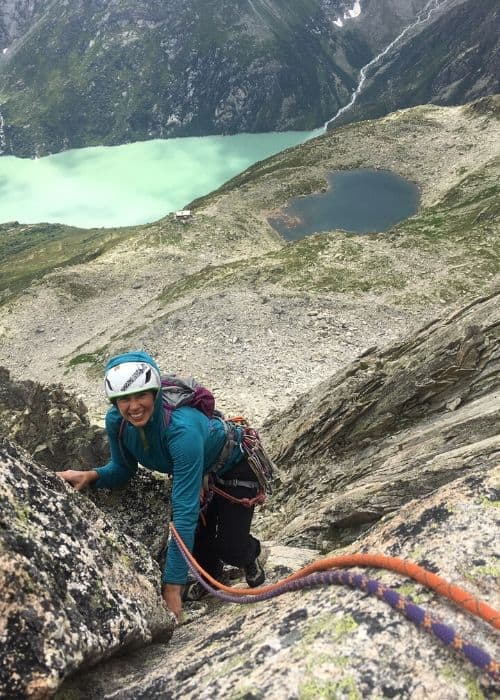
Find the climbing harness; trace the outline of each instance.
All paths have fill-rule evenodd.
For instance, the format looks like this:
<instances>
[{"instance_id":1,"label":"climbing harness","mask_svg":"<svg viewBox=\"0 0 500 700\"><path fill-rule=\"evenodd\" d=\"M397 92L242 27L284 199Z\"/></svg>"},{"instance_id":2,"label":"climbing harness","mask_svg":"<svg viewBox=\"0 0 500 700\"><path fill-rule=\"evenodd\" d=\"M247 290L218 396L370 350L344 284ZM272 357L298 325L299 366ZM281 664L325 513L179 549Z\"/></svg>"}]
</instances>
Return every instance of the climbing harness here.
<instances>
[{"instance_id":1,"label":"climbing harness","mask_svg":"<svg viewBox=\"0 0 500 700\"><path fill-rule=\"evenodd\" d=\"M258 432L250 426L244 417L238 416L225 419L220 416L213 416L223 423L225 434L225 442L215 464L205 480L201 498L201 510L202 522L204 518L204 514L212 497L216 494L228 501L249 508L264 504L267 495L272 493L272 481L274 465L262 445ZM245 457L250 468L258 481L250 481L238 479L225 479L217 474L237 448ZM233 496L223 489L230 487L243 487L257 490L256 496L250 498Z\"/></svg>"},{"instance_id":2,"label":"climbing harness","mask_svg":"<svg viewBox=\"0 0 500 700\"><path fill-rule=\"evenodd\" d=\"M207 591L225 602L240 603L252 603L273 598L288 592L320 585L347 585L377 596L419 627L434 635L445 645L461 653L476 666L496 680L500 680L500 662L495 660L485 651L461 637L453 628L440 622L411 600L378 581L345 569L345 567L359 566L388 569L405 575L434 590L485 621L496 629L500 629L500 612L461 588L430 572L411 561L383 555L366 553L325 558L312 563L277 583L257 588L242 589L232 588L217 581L200 567L171 523L171 530L180 551L192 574Z\"/></svg>"},{"instance_id":3,"label":"climbing harness","mask_svg":"<svg viewBox=\"0 0 500 700\"><path fill-rule=\"evenodd\" d=\"M257 505L261 505L266 501L266 496L263 491L259 491L253 498L237 497L233 496L226 491L217 487L214 483L220 483L222 481L224 486L244 486L248 483L253 485L254 482L245 482L237 479L224 481L222 480L217 479L210 482L209 488L212 493L216 494L233 503L249 508L251 508Z\"/></svg>"},{"instance_id":4,"label":"climbing harness","mask_svg":"<svg viewBox=\"0 0 500 700\"><path fill-rule=\"evenodd\" d=\"M248 424L247 420L242 416L237 416L226 419L216 416L223 424L226 437L225 443L217 460L212 470L216 476L234 450L238 448L245 456L249 465L257 480L259 489L259 503L264 503L266 494L272 494L272 483L274 468L274 464L264 449L258 432ZM233 479L232 484L225 484L236 486L244 486L248 483ZM224 484L224 480L217 476L217 481Z\"/></svg>"}]
</instances>

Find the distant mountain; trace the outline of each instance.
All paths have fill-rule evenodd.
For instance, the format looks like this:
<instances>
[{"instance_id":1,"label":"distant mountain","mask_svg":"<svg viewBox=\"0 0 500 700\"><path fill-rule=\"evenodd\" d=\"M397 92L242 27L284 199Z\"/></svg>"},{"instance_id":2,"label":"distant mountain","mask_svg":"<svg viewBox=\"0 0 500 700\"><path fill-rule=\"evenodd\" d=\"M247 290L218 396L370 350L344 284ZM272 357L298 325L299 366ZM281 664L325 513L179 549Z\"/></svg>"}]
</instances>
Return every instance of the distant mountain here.
<instances>
[{"instance_id":1,"label":"distant mountain","mask_svg":"<svg viewBox=\"0 0 500 700\"><path fill-rule=\"evenodd\" d=\"M398 109L429 103L444 105L462 104L479 97L500 92L500 5L498 0L461 0L445 4L447 12L437 13L434 20L420 26L418 30L410 33L367 72L367 79L354 104L334 121L332 126L368 118L377 118Z\"/></svg>"},{"instance_id":2,"label":"distant mountain","mask_svg":"<svg viewBox=\"0 0 500 700\"><path fill-rule=\"evenodd\" d=\"M374 51L398 33L428 0L402 0L394 10L394 0L378 2L379 10L392 16L387 28L381 19L373 36L361 31L363 11L375 13L376 0L307 0L177 0L166 2L158 0L54 0L39 4L43 12L35 13L33 2L15 3L32 21L26 23L27 33L10 46L0 67L0 113L5 123L3 152L24 155L42 154L76 146L119 143L157 137L314 128L323 123L348 100L357 83L360 68L372 58ZM0 8L0 16L5 23L6 10Z\"/></svg>"},{"instance_id":3,"label":"distant mountain","mask_svg":"<svg viewBox=\"0 0 500 700\"><path fill-rule=\"evenodd\" d=\"M394 109L424 103L457 104L499 91L498 0L293 0L91 0L5 0L0 9L0 36L5 44L0 61L0 153L34 156L87 145L110 145L151 138L315 128L326 122L349 102L359 82L362 68L384 53L373 66L358 100L335 124L385 114ZM386 48L396 40L393 49L385 55Z\"/></svg>"}]
</instances>

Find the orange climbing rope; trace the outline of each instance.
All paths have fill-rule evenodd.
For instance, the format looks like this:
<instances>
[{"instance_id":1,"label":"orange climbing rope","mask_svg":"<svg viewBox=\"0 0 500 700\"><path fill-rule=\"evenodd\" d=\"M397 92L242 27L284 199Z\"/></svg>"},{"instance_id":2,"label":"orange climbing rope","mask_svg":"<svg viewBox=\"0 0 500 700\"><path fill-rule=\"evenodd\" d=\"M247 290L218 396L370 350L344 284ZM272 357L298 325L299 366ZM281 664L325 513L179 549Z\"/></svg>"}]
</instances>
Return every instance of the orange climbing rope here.
<instances>
[{"instance_id":1,"label":"orange climbing rope","mask_svg":"<svg viewBox=\"0 0 500 700\"><path fill-rule=\"evenodd\" d=\"M224 585L212 577L202 569L189 551L177 532L172 522L170 526L173 535L178 545L192 564L200 574L216 588L236 596L255 596L275 590L283 583L305 577L313 573L334 568L356 567L367 567L391 570L411 578L451 600L459 606L474 615L481 618L496 629L500 629L500 612L471 594L460 587L429 571L410 560L378 554L364 553L342 555L320 559L300 569L296 572L278 582L263 587L239 589Z\"/></svg>"}]
</instances>

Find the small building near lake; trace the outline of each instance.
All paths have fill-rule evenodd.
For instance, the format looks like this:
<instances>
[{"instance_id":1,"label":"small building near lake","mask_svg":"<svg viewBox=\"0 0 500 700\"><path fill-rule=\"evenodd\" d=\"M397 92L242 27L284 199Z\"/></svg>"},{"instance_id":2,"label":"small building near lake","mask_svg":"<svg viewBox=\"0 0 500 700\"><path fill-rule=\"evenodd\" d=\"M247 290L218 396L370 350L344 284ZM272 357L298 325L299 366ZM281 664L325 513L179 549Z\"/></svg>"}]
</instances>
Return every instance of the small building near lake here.
<instances>
[{"instance_id":1,"label":"small building near lake","mask_svg":"<svg viewBox=\"0 0 500 700\"><path fill-rule=\"evenodd\" d=\"M188 221L192 218L192 214L191 210L180 210L176 212L175 213L175 221L179 221L184 223Z\"/></svg>"}]
</instances>

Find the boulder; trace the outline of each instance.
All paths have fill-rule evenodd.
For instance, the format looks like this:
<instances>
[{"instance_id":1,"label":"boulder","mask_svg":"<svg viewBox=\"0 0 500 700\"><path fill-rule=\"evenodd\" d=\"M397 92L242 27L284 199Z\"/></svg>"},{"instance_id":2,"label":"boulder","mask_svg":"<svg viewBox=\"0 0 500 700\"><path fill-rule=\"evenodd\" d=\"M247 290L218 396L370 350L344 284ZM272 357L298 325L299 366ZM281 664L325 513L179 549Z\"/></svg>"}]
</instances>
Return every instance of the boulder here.
<instances>
[{"instance_id":1,"label":"boulder","mask_svg":"<svg viewBox=\"0 0 500 700\"><path fill-rule=\"evenodd\" d=\"M151 471L140 466L136 474L126 486L116 490L88 490L86 495L113 524L117 530L138 541L146 547L151 557L155 559L162 569L165 559L171 510L170 502L171 488L171 479L165 474Z\"/></svg>"},{"instance_id":2,"label":"boulder","mask_svg":"<svg viewBox=\"0 0 500 700\"><path fill-rule=\"evenodd\" d=\"M0 622L0 697L44 699L52 696L62 679L79 668L89 666L125 648L147 644L154 638L168 638L173 630L173 620L161 598L159 568L142 545L116 529L90 501L30 458L26 452L3 437L0 441Z\"/></svg>"}]
</instances>

